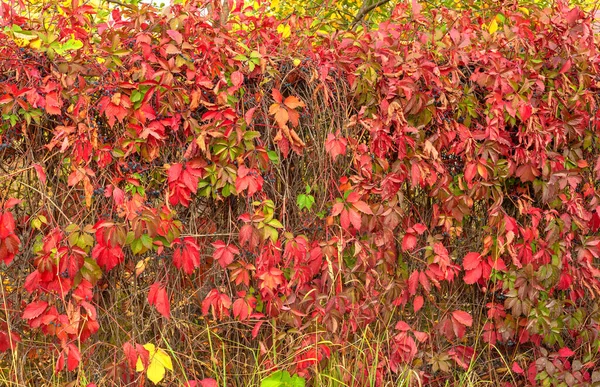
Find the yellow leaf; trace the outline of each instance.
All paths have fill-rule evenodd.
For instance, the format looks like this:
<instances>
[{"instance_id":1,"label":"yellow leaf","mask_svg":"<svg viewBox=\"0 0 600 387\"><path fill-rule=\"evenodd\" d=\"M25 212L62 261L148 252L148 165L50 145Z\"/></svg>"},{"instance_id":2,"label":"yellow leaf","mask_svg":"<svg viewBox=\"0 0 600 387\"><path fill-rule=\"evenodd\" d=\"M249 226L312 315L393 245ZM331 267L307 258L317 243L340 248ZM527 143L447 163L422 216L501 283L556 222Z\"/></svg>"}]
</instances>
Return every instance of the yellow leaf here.
<instances>
[{"instance_id":1,"label":"yellow leaf","mask_svg":"<svg viewBox=\"0 0 600 387\"><path fill-rule=\"evenodd\" d=\"M19 47L25 47L30 43L27 40L21 39L14 39L15 44Z\"/></svg>"},{"instance_id":2,"label":"yellow leaf","mask_svg":"<svg viewBox=\"0 0 600 387\"><path fill-rule=\"evenodd\" d=\"M39 49L41 47L41 43L42 43L40 39L36 39L32 41L31 41L29 45L31 48L35 49Z\"/></svg>"},{"instance_id":3,"label":"yellow leaf","mask_svg":"<svg viewBox=\"0 0 600 387\"><path fill-rule=\"evenodd\" d=\"M157 352L155 353L154 360L160 363L163 367L172 371L173 369L173 365L170 357L165 351L161 349L157 349Z\"/></svg>"},{"instance_id":4,"label":"yellow leaf","mask_svg":"<svg viewBox=\"0 0 600 387\"><path fill-rule=\"evenodd\" d=\"M280 24L277 28L277 32L279 32L282 36L284 38L288 38L291 34L291 29L289 25L285 24Z\"/></svg>"},{"instance_id":5,"label":"yellow leaf","mask_svg":"<svg viewBox=\"0 0 600 387\"><path fill-rule=\"evenodd\" d=\"M518 9L522 12L528 16L529 16L530 12L529 9L528 9L524 7L519 7Z\"/></svg>"},{"instance_id":6,"label":"yellow leaf","mask_svg":"<svg viewBox=\"0 0 600 387\"><path fill-rule=\"evenodd\" d=\"M490 24L488 28L488 30L490 34L494 34L498 29L498 24L495 18Z\"/></svg>"},{"instance_id":7,"label":"yellow leaf","mask_svg":"<svg viewBox=\"0 0 600 387\"><path fill-rule=\"evenodd\" d=\"M147 374L148 379L154 383L154 384L158 384L159 382L163 380L166 372L164 367L160 363L155 361L151 361L148 367Z\"/></svg>"},{"instance_id":8,"label":"yellow leaf","mask_svg":"<svg viewBox=\"0 0 600 387\"><path fill-rule=\"evenodd\" d=\"M167 353L163 350L155 347L153 343L148 343L143 346L149 353L149 362L146 374L149 380L156 384L157 384L164 379L167 369L172 371L173 367L171 359ZM137 359L136 366L136 371L140 372L144 370L144 366L140 357Z\"/></svg>"}]
</instances>

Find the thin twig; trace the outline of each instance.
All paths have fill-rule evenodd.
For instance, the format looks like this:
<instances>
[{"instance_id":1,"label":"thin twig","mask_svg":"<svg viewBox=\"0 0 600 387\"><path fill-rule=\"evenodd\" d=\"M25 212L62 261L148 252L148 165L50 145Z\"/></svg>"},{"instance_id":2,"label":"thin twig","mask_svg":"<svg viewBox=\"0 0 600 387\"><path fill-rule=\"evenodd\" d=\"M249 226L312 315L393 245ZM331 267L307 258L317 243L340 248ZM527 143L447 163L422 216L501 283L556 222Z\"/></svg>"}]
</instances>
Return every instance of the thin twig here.
<instances>
[{"instance_id":1,"label":"thin twig","mask_svg":"<svg viewBox=\"0 0 600 387\"><path fill-rule=\"evenodd\" d=\"M355 17L351 25L351 29L354 29L358 23L360 23L363 18L370 12L375 9L389 2L391 0L381 0L364 8L361 7L361 8Z\"/></svg>"},{"instance_id":2,"label":"thin twig","mask_svg":"<svg viewBox=\"0 0 600 387\"><path fill-rule=\"evenodd\" d=\"M129 4L124 3L118 0L106 0L107 2L127 8L131 10L137 10L137 8L136 7Z\"/></svg>"}]
</instances>

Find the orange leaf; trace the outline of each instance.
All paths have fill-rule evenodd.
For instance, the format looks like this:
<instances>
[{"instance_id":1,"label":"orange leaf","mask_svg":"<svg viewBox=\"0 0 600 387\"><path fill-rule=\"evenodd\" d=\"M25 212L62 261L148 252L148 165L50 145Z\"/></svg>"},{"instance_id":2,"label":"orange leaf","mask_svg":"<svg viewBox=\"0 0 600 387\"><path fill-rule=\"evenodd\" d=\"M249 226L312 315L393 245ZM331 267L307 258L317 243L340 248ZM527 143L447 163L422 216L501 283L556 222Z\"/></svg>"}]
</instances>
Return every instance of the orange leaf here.
<instances>
[{"instance_id":1,"label":"orange leaf","mask_svg":"<svg viewBox=\"0 0 600 387\"><path fill-rule=\"evenodd\" d=\"M285 126L289 118L289 117L288 113L286 109L280 107L276 114L275 115L275 119L276 121L279 125L281 127Z\"/></svg>"},{"instance_id":2,"label":"orange leaf","mask_svg":"<svg viewBox=\"0 0 600 387\"><path fill-rule=\"evenodd\" d=\"M295 109L299 107L305 107L306 105L300 100L296 97L294 96L290 96L285 99L284 103L287 107L291 109Z\"/></svg>"}]
</instances>

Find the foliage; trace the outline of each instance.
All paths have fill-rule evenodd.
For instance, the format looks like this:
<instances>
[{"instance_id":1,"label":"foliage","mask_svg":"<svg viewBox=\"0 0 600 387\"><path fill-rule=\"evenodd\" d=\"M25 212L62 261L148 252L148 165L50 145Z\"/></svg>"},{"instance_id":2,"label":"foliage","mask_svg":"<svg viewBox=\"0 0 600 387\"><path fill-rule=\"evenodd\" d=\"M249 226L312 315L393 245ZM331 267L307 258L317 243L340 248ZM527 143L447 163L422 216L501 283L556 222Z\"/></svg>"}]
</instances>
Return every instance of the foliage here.
<instances>
[{"instance_id":1,"label":"foliage","mask_svg":"<svg viewBox=\"0 0 600 387\"><path fill-rule=\"evenodd\" d=\"M165 376L166 370L173 370L173 367L171 359L167 353L163 350L155 347L155 345L151 343L143 344L143 348L148 352L145 363L140 355L136 363L136 371L139 372L145 371L149 380L156 384L163 380Z\"/></svg>"},{"instance_id":2,"label":"foliage","mask_svg":"<svg viewBox=\"0 0 600 387\"><path fill-rule=\"evenodd\" d=\"M297 375L292 376L286 371L277 371L270 375L266 378L261 381L261 387L305 387L305 380Z\"/></svg>"},{"instance_id":3,"label":"foliage","mask_svg":"<svg viewBox=\"0 0 600 387\"><path fill-rule=\"evenodd\" d=\"M29 5L0 3L0 158L0 262L3 277L0 319L0 370L9 383L26 384L39 380L122 385L176 381L188 386L249 385L236 365L254 363L291 386L320 375L319 370L337 361L345 365L334 378L344 385L382 385L408 374L417 385L462 385L457 373L473 370L506 385L590 384L599 355L600 230L600 57L589 14L558 1L550 10L509 4L480 14L399 4L378 26L327 33L314 27L322 21L300 16L277 20L268 4L228 3L228 13L215 3L177 3L162 10L132 3L99 16L94 8L74 0L29 13Z\"/></svg>"}]
</instances>

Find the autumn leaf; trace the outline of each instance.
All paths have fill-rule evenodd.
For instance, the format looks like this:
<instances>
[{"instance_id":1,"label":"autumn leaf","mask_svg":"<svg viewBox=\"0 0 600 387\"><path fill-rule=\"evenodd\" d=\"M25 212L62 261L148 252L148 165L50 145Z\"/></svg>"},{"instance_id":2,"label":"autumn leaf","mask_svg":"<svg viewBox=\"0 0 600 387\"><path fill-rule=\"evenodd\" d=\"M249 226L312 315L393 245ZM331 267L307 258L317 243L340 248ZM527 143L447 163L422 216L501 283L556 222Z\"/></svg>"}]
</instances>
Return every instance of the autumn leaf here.
<instances>
[{"instance_id":1,"label":"autumn leaf","mask_svg":"<svg viewBox=\"0 0 600 387\"><path fill-rule=\"evenodd\" d=\"M269 108L269 114L275 117L275 119L281 129L287 128L287 122L290 121L293 127L298 126L299 114L295 109L301 107L305 107L304 103L294 96L290 96L284 99L278 89L272 88L272 95L275 102ZM293 137L292 135L288 135L287 137ZM296 139L291 138L292 141Z\"/></svg>"},{"instance_id":2,"label":"autumn leaf","mask_svg":"<svg viewBox=\"0 0 600 387\"><path fill-rule=\"evenodd\" d=\"M254 308L256 304L256 299L253 297L244 297L246 292L241 292L240 296L233 304L232 312L233 310L233 316L242 321L248 319Z\"/></svg>"},{"instance_id":3,"label":"autumn leaf","mask_svg":"<svg viewBox=\"0 0 600 387\"><path fill-rule=\"evenodd\" d=\"M179 45L181 45L183 41L183 37L181 33L175 30L167 30L166 32L168 36L172 39Z\"/></svg>"},{"instance_id":4,"label":"autumn leaf","mask_svg":"<svg viewBox=\"0 0 600 387\"><path fill-rule=\"evenodd\" d=\"M218 319L229 315L229 310L232 304L229 296L225 294L220 292L216 289L212 289L205 298L202 303L202 314L206 316L210 311L215 318Z\"/></svg>"},{"instance_id":5,"label":"autumn leaf","mask_svg":"<svg viewBox=\"0 0 600 387\"><path fill-rule=\"evenodd\" d=\"M463 337L466 331L465 327L469 327L472 326L473 320L470 314L463 311L457 310L452 312L451 318L452 320L452 325L454 333L459 339Z\"/></svg>"},{"instance_id":6,"label":"autumn leaf","mask_svg":"<svg viewBox=\"0 0 600 387\"><path fill-rule=\"evenodd\" d=\"M48 303L44 301L36 301L38 302L33 302L27 305L22 315L22 319L28 320L33 319L40 316L46 309L48 307Z\"/></svg>"},{"instance_id":7,"label":"autumn leaf","mask_svg":"<svg viewBox=\"0 0 600 387\"><path fill-rule=\"evenodd\" d=\"M40 164L35 163L33 166L35 170L39 180L43 183L41 184L46 184L46 174L43 168Z\"/></svg>"},{"instance_id":8,"label":"autumn leaf","mask_svg":"<svg viewBox=\"0 0 600 387\"><path fill-rule=\"evenodd\" d=\"M164 286L160 282L155 282L150 288L148 295L148 300L149 304L155 306L155 307L159 313L168 319L170 318L170 305L168 295Z\"/></svg>"},{"instance_id":9,"label":"autumn leaf","mask_svg":"<svg viewBox=\"0 0 600 387\"><path fill-rule=\"evenodd\" d=\"M334 161L340 155L345 155L346 151L347 141L344 137L339 137L339 131L337 136L332 133L329 133L326 140L325 147L326 150L330 155Z\"/></svg>"},{"instance_id":10,"label":"autumn leaf","mask_svg":"<svg viewBox=\"0 0 600 387\"><path fill-rule=\"evenodd\" d=\"M244 80L244 75L239 71L234 71L231 75L231 79L233 86L238 87L240 87L242 84Z\"/></svg>"},{"instance_id":11,"label":"autumn leaf","mask_svg":"<svg viewBox=\"0 0 600 387\"><path fill-rule=\"evenodd\" d=\"M239 254L239 249L234 245L230 245L220 240L218 240L212 244L215 249L213 255L213 257L220 265L223 269L224 268L234 261L234 256Z\"/></svg>"},{"instance_id":12,"label":"autumn leaf","mask_svg":"<svg viewBox=\"0 0 600 387\"><path fill-rule=\"evenodd\" d=\"M50 114L54 115L58 115L62 114L62 113L61 109L63 104L61 99L57 92L51 92L46 95L45 99L46 107L46 111Z\"/></svg>"},{"instance_id":13,"label":"autumn leaf","mask_svg":"<svg viewBox=\"0 0 600 387\"><path fill-rule=\"evenodd\" d=\"M242 164L238 169L236 180L236 190L240 193L245 190L247 190L247 194L251 197L257 192L261 191L264 181L262 177L256 169L249 169Z\"/></svg>"},{"instance_id":14,"label":"autumn leaf","mask_svg":"<svg viewBox=\"0 0 600 387\"><path fill-rule=\"evenodd\" d=\"M74 344L70 344L68 347L67 366L67 370L70 371L74 371L78 366L81 360L81 355L79 349Z\"/></svg>"},{"instance_id":15,"label":"autumn leaf","mask_svg":"<svg viewBox=\"0 0 600 387\"><path fill-rule=\"evenodd\" d=\"M567 347L563 347L559 349L558 354L559 356L564 358L571 357L575 355L575 352L570 349Z\"/></svg>"},{"instance_id":16,"label":"autumn leaf","mask_svg":"<svg viewBox=\"0 0 600 387\"><path fill-rule=\"evenodd\" d=\"M473 284L477 282L481 278L483 273L482 266L482 258L479 253L471 252L466 255L463 260L463 266L466 272L464 278L464 282L467 284Z\"/></svg>"},{"instance_id":17,"label":"autumn leaf","mask_svg":"<svg viewBox=\"0 0 600 387\"><path fill-rule=\"evenodd\" d=\"M424 304L424 298L420 295L416 297L415 298L413 301L413 309L414 313L416 313L420 311Z\"/></svg>"},{"instance_id":18,"label":"autumn leaf","mask_svg":"<svg viewBox=\"0 0 600 387\"><path fill-rule=\"evenodd\" d=\"M194 270L200 266L200 248L192 237L184 237L186 238L174 240L173 244L174 248L173 255L173 264L179 269L183 269L186 274L190 275Z\"/></svg>"},{"instance_id":19,"label":"autumn leaf","mask_svg":"<svg viewBox=\"0 0 600 387\"><path fill-rule=\"evenodd\" d=\"M166 370L173 370L173 365L170 356L162 349L155 347L153 343L148 343L143 346L149 353L148 367L145 367L141 358L138 358L136 365L136 372L141 372L145 370L148 378L151 381L156 385L163 380L166 374Z\"/></svg>"},{"instance_id":20,"label":"autumn leaf","mask_svg":"<svg viewBox=\"0 0 600 387\"><path fill-rule=\"evenodd\" d=\"M92 249L92 256L100 267L104 267L106 271L109 271L124 261L124 253L120 245L116 245L112 247L107 245L103 243L99 243Z\"/></svg>"}]
</instances>

